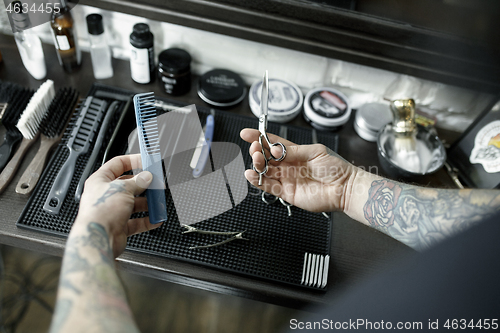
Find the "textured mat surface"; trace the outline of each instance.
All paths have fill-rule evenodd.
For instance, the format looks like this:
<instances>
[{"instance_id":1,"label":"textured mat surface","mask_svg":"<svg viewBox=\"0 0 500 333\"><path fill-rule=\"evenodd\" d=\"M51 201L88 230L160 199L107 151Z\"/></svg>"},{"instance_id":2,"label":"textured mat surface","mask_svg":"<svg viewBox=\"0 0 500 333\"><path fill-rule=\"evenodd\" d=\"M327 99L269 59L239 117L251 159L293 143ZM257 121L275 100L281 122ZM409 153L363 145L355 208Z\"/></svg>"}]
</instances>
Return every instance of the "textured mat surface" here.
<instances>
[{"instance_id":1,"label":"textured mat surface","mask_svg":"<svg viewBox=\"0 0 500 333\"><path fill-rule=\"evenodd\" d=\"M211 219L194 224L197 228L215 231L245 231L244 235L247 241L236 240L218 247L203 249L188 249L191 247L223 241L228 236L193 234L183 234L169 190L166 191L169 221L156 230L130 237L128 243L128 249L201 264L243 274L291 284L304 286L304 275L308 264L314 266L314 259L311 255L318 255L317 262L329 255L331 232L331 220L319 213L311 213L292 206L292 217L288 216L286 208L278 201L270 205L264 203L257 189L248 184L249 195L236 207ZM65 146L66 136L57 149L17 223L18 227L27 228L63 236L67 236L78 211L78 204L74 199L75 190L91 152L79 158L71 185L59 215L51 215L43 210L43 205L58 172L68 155L68 150ZM258 119L216 110L214 142L233 142L240 145L246 168L251 166L251 159L248 154L249 144L240 139L239 133L244 127L258 128ZM312 144L312 130L287 126L289 140L301 144ZM337 151L338 138L336 134L318 132L318 141ZM109 128L104 142L109 142L125 104L121 102L120 112L116 112ZM131 92L95 84L89 93L91 95L100 90L127 95ZM115 152L125 153L127 146L126 136L130 133L120 133L120 146ZM196 107L202 124L211 110L202 107ZM279 133L281 124L269 123L268 129L269 133ZM105 147L102 147L93 170L97 170L104 154ZM161 99L167 103L172 105L183 106L177 102ZM321 285L310 283L312 288L322 289ZM305 254L311 254L309 261L305 262ZM71 127L65 132L70 133Z\"/></svg>"}]
</instances>

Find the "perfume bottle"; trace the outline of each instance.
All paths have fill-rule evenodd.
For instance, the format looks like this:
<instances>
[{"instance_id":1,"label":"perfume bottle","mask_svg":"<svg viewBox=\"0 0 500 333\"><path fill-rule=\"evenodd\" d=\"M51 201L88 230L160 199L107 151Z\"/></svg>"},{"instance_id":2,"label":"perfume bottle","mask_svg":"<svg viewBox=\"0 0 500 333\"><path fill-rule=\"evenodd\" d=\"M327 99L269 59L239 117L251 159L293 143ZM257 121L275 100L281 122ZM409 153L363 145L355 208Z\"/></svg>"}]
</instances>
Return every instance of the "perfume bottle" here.
<instances>
[{"instance_id":1,"label":"perfume bottle","mask_svg":"<svg viewBox=\"0 0 500 333\"><path fill-rule=\"evenodd\" d=\"M71 73L80 67L81 63L81 51L78 45L78 41L76 32L74 28L74 22L69 8L64 0L60 0L60 10L54 9L51 18L51 27L53 32L54 42L56 48L59 61L64 70Z\"/></svg>"}]
</instances>

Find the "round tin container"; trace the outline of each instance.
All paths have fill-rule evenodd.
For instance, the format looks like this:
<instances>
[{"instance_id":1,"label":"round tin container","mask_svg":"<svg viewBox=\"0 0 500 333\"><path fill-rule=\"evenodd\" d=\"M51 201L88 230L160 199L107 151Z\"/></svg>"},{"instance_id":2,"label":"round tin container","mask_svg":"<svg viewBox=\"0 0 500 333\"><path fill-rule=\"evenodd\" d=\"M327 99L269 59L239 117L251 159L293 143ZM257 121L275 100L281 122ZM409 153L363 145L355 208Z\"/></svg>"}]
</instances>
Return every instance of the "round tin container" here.
<instances>
[{"instance_id":1,"label":"round tin container","mask_svg":"<svg viewBox=\"0 0 500 333\"><path fill-rule=\"evenodd\" d=\"M303 95L301 91L294 83L279 79L269 78L269 85L268 112L268 121L283 123L290 121L298 115L301 111L303 99ZM249 104L254 116L259 117L261 113L260 105L262 89L262 80L252 83L249 93Z\"/></svg>"},{"instance_id":2,"label":"round tin container","mask_svg":"<svg viewBox=\"0 0 500 333\"><path fill-rule=\"evenodd\" d=\"M389 106L381 103L368 103L363 105L356 111L356 115L354 121L354 128L357 134L366 141L372 142L376 142L380 130L388 123L392 121L392 115Z\"/></svg>"},{"instance_id":3,"label":"round tin container","mask_svg":"<svg viewBox=\"0 0 500 333\"><path fill-rule=\"evenodd\" d=\"M351 114L351 109L350 104L346 96L340 92L330 87L324 87L311 90L306 95L304 102L304 119L309 122L312 126L321 130L334 130L346 123L348 121Z\"/></svg>"},{"instance_id":4,"label":"round tin container","mask_svg":"<svg viewBox=\"0 0 500 333\"><path fill-rule=\"evenodd\" d=\"M231 71L222 69L214 69L204 74L199 78L198 91L198 95L202 100L211 105L221 107L227 107L235 105L243 100L246 93L246 87L242 78L237 74Z\"/></svg>"}]
</instances>

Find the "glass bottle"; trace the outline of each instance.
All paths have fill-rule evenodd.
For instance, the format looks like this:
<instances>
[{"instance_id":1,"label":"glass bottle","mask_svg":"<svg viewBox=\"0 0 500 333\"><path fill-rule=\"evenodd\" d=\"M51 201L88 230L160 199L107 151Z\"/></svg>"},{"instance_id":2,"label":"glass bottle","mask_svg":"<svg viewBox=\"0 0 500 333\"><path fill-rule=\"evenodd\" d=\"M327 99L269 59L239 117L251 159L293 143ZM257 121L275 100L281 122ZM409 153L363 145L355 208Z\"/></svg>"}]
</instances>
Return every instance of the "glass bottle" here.
<instances>
[{"instance_id":1,"label":"glass bottle","mask_svg":"<svg viewBox=\"0 0 500 333\"><path fill-rule=\"evenodd\" d=\"M90 50L93 69L95 79L105 79L113 76L112 60L111 51L106 41L103 24L102 17L100 14L91 14L86 17L90 43Z\"/></svg>"},{"instance_id":2,"label":"glass bottle","mask_svg":"<svg viewBox=\"0 0 500 333\"><path fill-rule=\"evenodd\" d=\"M79 68L81 64L81 51L78 45L78 41L76 32L74 28L74 22L69 8L64 0L60 0L60 11L55 7L51 17L51 26L53 33L54 41L56 48L59 61L64 70L70 73Z\"/></svg>"},{"instance_id":3,"label":"glass bottle","mask_svg":"<svg viewBox=\"0 0 500 333\"><path fill-rule=\"evenodd\" d=\"M45 77L47 72L46 67L42 45L39 37L29 32L19 31L14 33L15 40L19 50L21 57L23 63L28 72L37 80L41 80Z\"/></svg>"},{"instance_id":4,"label":"glass bottle","mask_svg":"<svg viewBox=\"0 0 500 333\"><path fill-rule=\"evenodd\" d=\"M27 70L35 79L40 80L45 78L47 72L42 44L39 37L32 32L29 15L20 11L19 13L13 12L11 16L13 24L14 36L23 64ZM19 3L21 9L22 7L21 1L13 1L12 4Z\"/></svg>"}]
</instances>

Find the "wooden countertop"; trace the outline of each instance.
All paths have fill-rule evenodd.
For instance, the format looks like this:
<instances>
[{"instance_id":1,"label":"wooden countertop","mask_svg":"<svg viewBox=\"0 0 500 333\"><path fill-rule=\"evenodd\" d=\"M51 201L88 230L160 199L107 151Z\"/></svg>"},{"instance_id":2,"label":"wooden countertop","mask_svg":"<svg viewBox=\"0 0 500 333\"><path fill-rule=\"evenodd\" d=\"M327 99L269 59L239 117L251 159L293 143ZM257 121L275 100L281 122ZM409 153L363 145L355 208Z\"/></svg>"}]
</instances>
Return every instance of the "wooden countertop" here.
<instances>
[{"instance_id":1,"label":"wooden countertop","mask_svg":"<svg viewBox=\"0 0 500 333\"><path fill-rule=\"evenodd\" d=\"M386 235L352 220L342 213L335 213L332 230L331 255L328 289L325 293L243 276L180 261L157 256L127 251L117 259L119 268L131 272L201 289L258 300L290 307L301 308L306 305L325 303L328 297L334 297L340 290L362 278L369 272L379 268L392 259L413 251L404 245ZM16 194L15 187L19 178L38 148L38 142L30 150L14 179L4 193L0 195L0 243L62 257L65 242L64 238L29 230L17 228L15 224L29 198ZM339 153L349 161L368 170L384 175L377 158L376 144L364 141L352 129L352 116L350 122L337 131L340 137ZM94 81L89 54L84 52L82 68L76 73L68 74L63 71L57 60L53 45L44 45L48 74L46 79L53 79L56 87L71 86L77 89L82 97L86 95ZM33 79L23 66L13 37L0 34L0 50L4 59L0 66L0 79L17 83L35 89L42 83ZM157 82L147 85L136 84L130 77L130 67L127 61L113 59L114 78L98 81L104 84L139 92L154 91L156 95L171 98L162 91ZM417 183L438 187L453 187L453 183L444 170L439 170L436 174L419 179ZM174 99L191 104L206 105L196 94L196 77L190 93ZM252 115L246 98L241 104L227 111L245 115ZM289 124L311 128L300 116ZM456 139L457 133L449 132L439 133L449 141ZM5 129L0 126L0 138L4 135Z\"/></svg>"}]
</instances>

